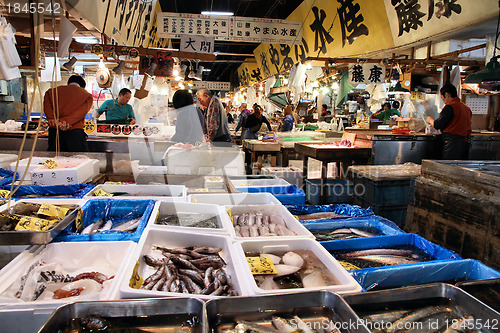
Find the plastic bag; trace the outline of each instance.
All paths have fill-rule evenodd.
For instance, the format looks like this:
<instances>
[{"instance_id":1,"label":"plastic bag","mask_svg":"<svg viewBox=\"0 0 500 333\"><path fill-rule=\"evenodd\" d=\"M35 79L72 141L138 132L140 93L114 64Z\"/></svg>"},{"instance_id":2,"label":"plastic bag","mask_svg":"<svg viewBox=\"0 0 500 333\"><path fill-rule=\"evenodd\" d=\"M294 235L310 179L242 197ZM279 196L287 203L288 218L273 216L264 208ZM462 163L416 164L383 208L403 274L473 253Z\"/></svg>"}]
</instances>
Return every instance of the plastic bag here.
<instances>
[{"instance_id":1,"label":"plastic bag","mask_svg":"<svg viewBox=\"0 0 500 333\"><path fill-rule=\"evenodd\" d=\"M356 205L342 204L332 204L330 205L287 205L286 208L294 215L298 215L300 220L300 215L310 214L314 213L325 212L332 212L339 215L345 215L348 217L354 217L367 216L374 215L373 211L371 207L365 209L360 207ZM324 223L324 220L319 221ZM341 218L346 218L344 217L338 217Z\"/></svg>"},{"instance_id":2,"label":"plastic bag","mask_svg":"<svg viewBox=\"0 0 500 333\"><path fill-rule=\"evenodd\" d=\"M12 198L19 199L27 196L34 197L43 197L74 198L79 199L92 190L95 186L92 184L72 184L68 185L54 185L50 186L30 185L21 185L13 195ZM5 185L0 187L6 190L10 190L10 185Z\"/></svg>"}]
</instances>

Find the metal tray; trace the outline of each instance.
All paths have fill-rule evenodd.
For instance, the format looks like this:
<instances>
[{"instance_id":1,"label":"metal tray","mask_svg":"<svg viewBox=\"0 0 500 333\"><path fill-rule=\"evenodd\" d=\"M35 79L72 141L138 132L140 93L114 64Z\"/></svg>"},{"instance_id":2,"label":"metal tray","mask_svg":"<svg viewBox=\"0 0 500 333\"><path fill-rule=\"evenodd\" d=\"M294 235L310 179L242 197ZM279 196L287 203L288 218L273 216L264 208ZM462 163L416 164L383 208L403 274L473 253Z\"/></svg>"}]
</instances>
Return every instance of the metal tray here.
<instances>
[{"instance_id":1,"label":"metal tray","mask_svg":"<svg viewBox=\"0 0 500 333\"><path fill-rule=\"evenodd\" d=\"M46 231L0 231L0 245L25 245L29 244L36 245L48 244L63 230L73 221L76 219L79 209L75 207L75 209L50 229Z\"/></svg>"},{"instance_id":2,"label":"metal tray","mask_svg":"<svg viewBox=\"0 0 500 333\"><path fill-rule=\"evenodd\" d=\"M349 295L343 297L349 306L353 308L357 314L362 306L365 309L375 310L378 307L389 310L391 309L391 302L398 306L402 303L409 305L413 302L427 302L422 305L429 305L429 302L436 301L440 299L452 301L465 309L477 319L481 319L482 322L489 320L490 323L495 322L499 325L500 313L480 301L457 287L447 284L428 284L428 285L369 292L361 294Z\"/></svg>"},{"instance_id":3,"label":"metal tray","mask_svg":"<svg viewBox=\"0 0 500 333\"><path fill-rule=\"evenodd\" d=\"M208 301L206 304L207 318L207 324L210 331L219 332L226 328L233 327L235 319L248 321L261 324L270 327L270 323L273 315L280 316L288 316L297 315L309 325L312 329L316 327L312 325L327 325L331 322L347 325L353 323L352 327L341 327L341 332L370 332L360 321L358 317L349 307L341 297L336 294L321 291L319 292L311 292L277 295L273 295L246 297L234 297Z\"/></svg>"},{"instance_id":4,"label":"metal tray","mask_svg":"<svg viewBox=\"0 0 500 333\"><path fill-rule=\"evenodd\" d=\"M500 278L496 279L492 279L473 281L467 281L456 283L456 286L475 297L495 310L500 312Z\"/></svg>"},{"instance_id":5,"label":"metal tray","mask_svg":"<svg viewBox=\"0 0 500 333\"><path fill-rule=\"evenodd\" d=\"M158 317L159 321L165 318L165 325L169 327L174 332L176 328L180 330L184 317L175 317L183 315L196 316L198 319L195 326L193 327L192 332L205 332L206 320L203 301L192 298L158 298L154 299L132 300L110 301L84 302L72 303L59 307L42 327L38 333L47 333L58 332L70 320L76 318L82 318L87 316L96 315L109 318L118 317L146 317L153 316ZM185 326L182 331L184 332L186 328Z\"/></svg>"}]
</instances>

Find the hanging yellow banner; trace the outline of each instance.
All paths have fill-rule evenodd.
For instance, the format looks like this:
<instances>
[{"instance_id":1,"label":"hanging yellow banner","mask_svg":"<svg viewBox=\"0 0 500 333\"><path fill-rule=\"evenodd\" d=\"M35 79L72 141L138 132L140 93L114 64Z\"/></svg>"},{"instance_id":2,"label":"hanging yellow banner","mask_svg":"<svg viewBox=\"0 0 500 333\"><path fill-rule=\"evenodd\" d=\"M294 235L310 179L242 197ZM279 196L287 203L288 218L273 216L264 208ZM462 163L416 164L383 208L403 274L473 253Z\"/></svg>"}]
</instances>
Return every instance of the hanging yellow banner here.
<instances>
[{"instance_id":1,"label":"hanging yellow banner","mask_svg":"<svg viewBox=\"0 0 500 333\"><path fill-rule=\"evenodd\" d=\"M250 86L263 80L264 79L261 73L261 71L257 63L253 62L243 62L239 67L237 71L239 80L241 86Z\"/></svg>"},{"instance_id":2,"label":"hanging yellow banner","mask_svg":"<svg viewBox=\"0 0 500 333\"><path fill-rule=\"evenodd\" d=\"M304 60L308 57L358 57L370 52L392 47L394 45L390 31L391 31L384 5L384 0L306 0L286 19L303 21L301 42L296 45L274 44L261 44L253 51L265 79L274 74L284 72L291 68L294 64Z\"/></svg>"}]
</instances>

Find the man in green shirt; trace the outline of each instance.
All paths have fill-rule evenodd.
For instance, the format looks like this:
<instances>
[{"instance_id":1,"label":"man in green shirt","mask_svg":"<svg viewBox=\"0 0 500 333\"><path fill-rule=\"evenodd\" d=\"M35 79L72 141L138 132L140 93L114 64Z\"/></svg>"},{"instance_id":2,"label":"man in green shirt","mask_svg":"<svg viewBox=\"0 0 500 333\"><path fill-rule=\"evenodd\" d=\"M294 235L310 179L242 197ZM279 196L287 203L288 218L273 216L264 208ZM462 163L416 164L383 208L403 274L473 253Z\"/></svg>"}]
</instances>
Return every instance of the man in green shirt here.
<instances>
[{"instance_id":1,"label":"man in green shirt","mask_svg":"<svg viewBox=\"0 0 500 333\"><path fill-rule=\"evenodd\" d=\"M134 113L131 105L128 103L131 97L131 91L126 88L122 88L119 93L118 98L114 99L107 100L101 104L100 108L93 114L96 120L104 113L106 113L106 121L111 123L115 121L120 124L125 124L134 125L136 122Z\"/></svg>"},{"instance_id":2,"label":"man in green shirt","mask_svg":"<svg viewBox=\"0 0 500 333\"><path fill-rule=\"evenodd\" d=\"M383 120L383 124L385 125L390 117L394 115L397 115L401 117L401 113L398 111L399 103L398 101L394 101L393 104L393 108L390 107L390 103L388 102L384 104L384 110L376 114L375 117L380 120Z\"/></svg>"}]
</instances>

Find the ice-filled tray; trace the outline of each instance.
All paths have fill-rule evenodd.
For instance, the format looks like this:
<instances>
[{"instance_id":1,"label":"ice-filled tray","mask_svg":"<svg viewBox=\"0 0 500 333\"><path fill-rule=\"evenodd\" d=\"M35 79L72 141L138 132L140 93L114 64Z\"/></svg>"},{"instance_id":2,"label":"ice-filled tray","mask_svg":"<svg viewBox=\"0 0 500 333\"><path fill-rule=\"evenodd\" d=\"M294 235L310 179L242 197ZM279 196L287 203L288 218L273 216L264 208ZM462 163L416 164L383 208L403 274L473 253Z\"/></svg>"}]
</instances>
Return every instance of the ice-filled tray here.
<instances>
[{"instance_id":1,"label":"ice-filled tray","mask_svg":"<svg viewBox=\"0 0 500 333\"><path fill-rule=\"evenodd\" d=\"M256 179L238 180L234 180L234 179L230 182L236 187L253 187L274 186L287 186L291 185L290 183L285 180L281 179Z\"/></svg>"},{"instance_id":2,"label":"ice-filled tray","mask_svg":"<svg viewBox=\"0 0 500 333\"><path fill-rule=\"evenodd\" d=\"M103 323L108 330L129 332L135 329L140 333L144 329L151 331L191 332L196 333L204 332L205 318L204 305L203 301L192 298L171 298L167 299L131 300L92 302L80 302L66 305L57 309L41 329L39 333L63 332L73 324L77 327L89 328L93 326L85 326L86 320L79 320L84 318L88 319L92 318L98 323Z\"/></svg>"},{"instance_id":3,"label":"ice-filled tray","mask_svg":"<svg viewBox=\"0 0 500 333\"><path fill-rule=\"evenodd\" d=\"M362 288L351 276L320 244L313 240L305 238L301 239L246 240L237 242L235 245L242 273L244 273L251 292L256 295L267 294L326 290L341 294L360 292ZM252 275L250 267L247 263L246 257L260 257L262 253L270 256L278 274Z\"/></svg>"},{"instance_id":4,"label":"ice-filled tray","mask_svg":"<svg viewBox=\"0 0 500 333\"><path fill-rule=\"evenodd\" d=\"M97 198L83 202L82 213L77 216L57 237L54 241L65 242L100 241L131 241L138 242L149 220L155 205L155 200L138 200L128 199L118 200L107 198Z\"/></svg>"},{"instance_id":5,"label":"ice-filled tray","mask_svg":"<svg viewBox=\"0 0 500 333\"><path fill-rule=\"evenodd\" d=\"M273 238L296 238L298 237L315 239L311 232L306 229L283 205L250 205L248 206L226 206L226 210L230 211L232 221L234 226L231 231L232 236L239 240L264 238L268 239ZM244 217L244 220L240 221L240 217Z\"/></svg>"},{"instance_id":6,"label":"ice-filled tray","mask_svg":"<svg viewBox=\"0 0 500 333\"><path fill-rule=\"evenodd\" d=\"M20 254L16 260L16 264L7 266L1 271L0 306L3 309L32 307L36 305L42 307L49 306L53 308L69 302L84 300L112 300L117 298L119 284L123 276L125 267L135 246L133 242L83 242L79 243L55 243L32 247ZM54 295L67 296L75 292L75 296L54 299ZM80 274L80 280L73 281ZM79 289L80 295L76 294Z\"/></svg>"},{"instance_id":7,"label":"ice-filled tray","mask_svg":"<svg viewBox=\"0 0 500 333\"><path fill-rule=\"evenodd\" d=\"M366 324L373 331L382 325L386 332L399 332L403 331L407 332L411 329L421 332L466 332L468 327L474 332L498 332L500 328L499 318L500 314L460 289L446 284L432 284L424 286L369 292L356 295L345 296L344 298L349 305Z\"/></svg>"},{"instance_id":8,"label":"ice-filled tray","mask_svg":"<svg viewBox=\"0 0 500 333\"><path fill-rule=\"evenodd\" d=\"M321 292L306 292L298 294L294 293L281 295L263 295L247 297L229 298L207 301L206 308L209 331L218 332L231 331L238 324L244 328L247 323L253 324L264 332L264 328L273 328L282 331L289 329L289 331L299 332L340 332L333 329L340 329L344 332L361 332L365 333L369 332L356 315L340 296L325 291Z\"/></svg>"},{"instance_id":9,"label":"ice-filled tray","mask_svg":"<svg viewBox=\"0 0 500 333\"><path fill-rule=\"evenodd\" d=\"M133 184L123 185L104 184L96 186L93 190L86 194L84 198L87 199L111 195L115 199L150 199L166 201L179 201L184 202L186 201L187 191L186 187L182 185L135 185Z\"/></svg>"},{"instance_id":10,"label":"ice-filled tray","mask_svg":"<svg viewBox=\"0 0 500 333\"><path fill-rule=\"evenodd\" d=\"M231 285L231 289L238 295L249 295L245 284L245 280L240 277L240 271L235 266L240 257L235 255L234 246L228 236L214 234L210 235L196 234L186 232L169 230L149 229L143 237L138 245L137 250L133 256L126 270L125 276L120 288L120 298L139 298L162 297L168 296L173 297L194 297L204 299L212 299L222 297L217 295L208 295L192 293L184 293L176 291L168 291L151 290L145 289L149 283L143 286L139 281L148 281L148 277L159 272L145 262L145 255L150 255L157 259L164 258L161 250L153 250L154 246L171 249L185 249L189 247L199 248L200 247L218 248L222 250L218 253L226 265L224 268L226 274L229 278L227 282ZM204 277L203 280L203 291L206 292L213 290L216 284L209 273L206 285ZM171 287L174 283L178 286L178 282L173 282L168 285L164 284L160 286ZM161 287L153 281L152 287ZM135 289L130 285L134 283L137 284ZM170 290L176 290L177 287L167 289ZM179 263L178 259L172 260ZM198 282L198 288L202 287ZM216 292L219 293L224 287ZM184 271L183 274L190 274ZM168 279L164 282L169 282Z\"/></svg>"},{"instance_id":11,"label":"ice-filled tray","mask_svg":"<svg viewBox=\"0 0 500 333\"><path fill-rule=\"evenodd\" d=\"M223 207L212 204L187 203L181 202L170 202L158 201L155 205L155 207L148 222L148 228L160 229L181 230L198 234L210 233L225 234L229 235L232 225L229 217Z\"/></svg>"},{"instance_id":12,"label":"ice-filled tray","mask_svg":"<svg viewBox=\"0 0 500 333\"><path fill-rule=\"evenodd\" d=\"M78 207L80 207L81 199L59 199L55 200L45 199L25 199L9 203L11 208L24 203L30 203L38 205L42 205L46 203L57 206L62 205L75 208L71 210L57 223L43 231L25 230L0 231L0 245L12 245L35 244L47 244L52 240L74 220L78 213ZM0 207L0 216L2 216L9 211L9 204L7 203ZM41 222L34 220L31 222L27 221L28 225L23 228L29 229L31 224L38 224ZM23 215L15 214L21 223Z\"/></svg>"},{"instance_id":13,"label":"ice-filled tray","mask_svg":"<svg viewBox=\"0 0 500 333\"><path fill-rule=\"evenodd\" d=\"M223 193L219 194L192 194L188 196L187 201L192 202L198 203L217 204L223 206L255 205L265 205L269 204L274 205L281 205L281 202L274 196L270 193Z\"/></svg>"}]
</instances>

